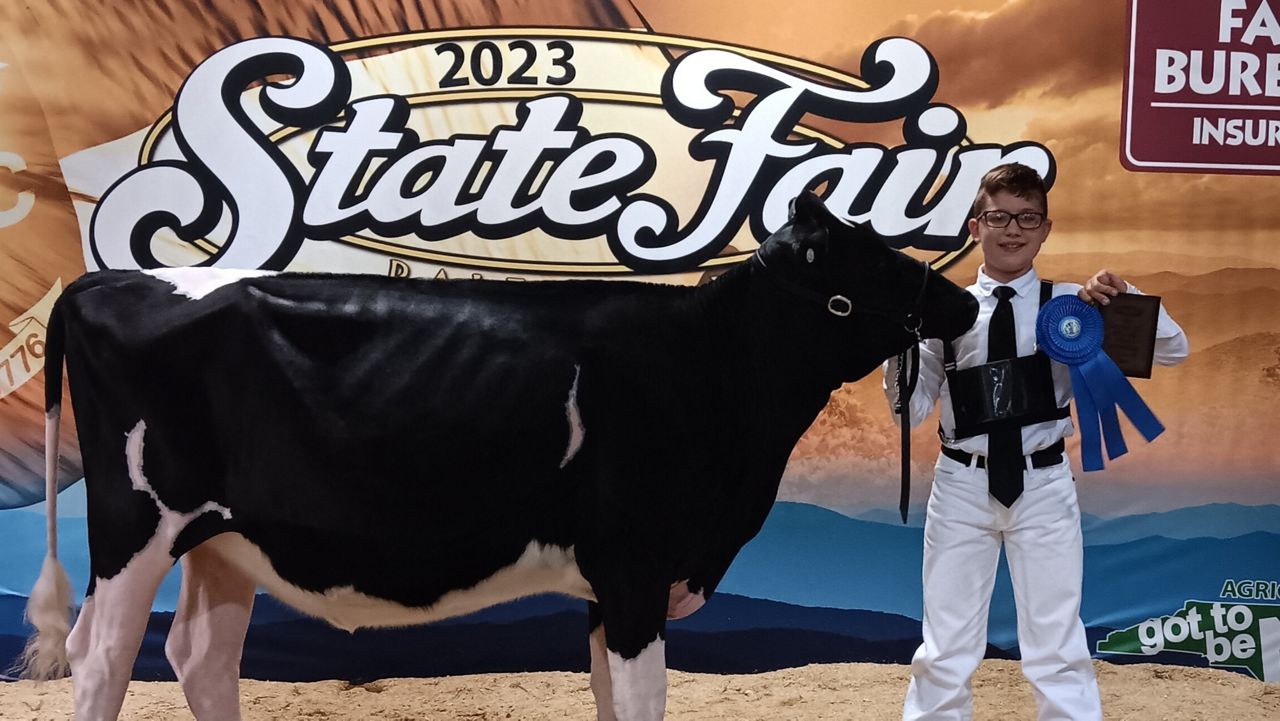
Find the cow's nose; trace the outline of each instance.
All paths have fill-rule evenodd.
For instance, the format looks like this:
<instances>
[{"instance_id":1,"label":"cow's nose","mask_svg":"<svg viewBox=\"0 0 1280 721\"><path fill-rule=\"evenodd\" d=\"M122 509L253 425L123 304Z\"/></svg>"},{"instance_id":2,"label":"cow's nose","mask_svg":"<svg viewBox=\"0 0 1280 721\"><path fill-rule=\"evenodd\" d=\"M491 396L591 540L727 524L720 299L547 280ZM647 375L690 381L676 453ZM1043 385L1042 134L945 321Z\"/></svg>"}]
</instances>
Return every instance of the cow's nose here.
<instances>
[{"instance_id":1,"label":"cow's nose","mask_svg":"<svg viewBox=\"0 0 1280 721\"><path fill-rule=\"evenodd\" d=\"M979 309L979 304L976 298L967 291L963 291L963 301L955 304L954 322L946 330L942 336L942 340L951 341L969 331L976 322Z\"/></svg>"},{"instance_id":2,"label":"cow's nose","mask_svg":"<svg viewBox=\"0 0 1280 721\"><path fill-rule=\"evenodd\" d=\"M963 314L963 329L961 333L966 332L973 327L976 322L979 313L980 307L979 301L973 295L966 292Z\"/></svg>"}]
</instances>

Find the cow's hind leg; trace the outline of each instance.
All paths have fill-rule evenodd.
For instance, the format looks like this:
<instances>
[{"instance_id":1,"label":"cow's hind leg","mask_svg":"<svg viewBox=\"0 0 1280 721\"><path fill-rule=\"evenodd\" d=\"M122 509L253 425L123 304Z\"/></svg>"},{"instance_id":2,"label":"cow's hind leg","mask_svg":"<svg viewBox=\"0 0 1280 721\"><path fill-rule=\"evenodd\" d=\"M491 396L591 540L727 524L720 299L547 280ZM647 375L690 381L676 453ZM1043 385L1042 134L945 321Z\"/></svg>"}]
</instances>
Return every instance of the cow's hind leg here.
<instances>
[{"instance_id":1,"label":"cow's hind leg","mask_svg":"<svg viewBox=\"0 0 1280 721\"><path fill-rule=\"evenodd\" d=\"M653 593L606 595L600 598L609 681L608 688L616 721L659 721L664 717L666 697L666 677L664 632L667 603L667 588L659 586ZM598 695L597 684L593 683L593 689Z\"/></svg>"},{"instance_id":2,"label":"cow's hind leg","mask_svg":"<svg viewBox=\"0 0 1280 721\"><path fill-rule=\"evenodd\" d=\"M239 680L242 651L254 599L255 584L208 545L201 545L186 554L181 559L183 574L179 602L174 622L167 639L165 650L193 714L198 721L240 721Z\"/></svg>"},{"instance_id":3,"label":"cow's hind leg","mask_svg":"<svg viewBox=\"0 0 1280 721\"><path fill-rule=\"evenodd\" d=\"M68 639L67 648L72 672L76 721L112 721L119 713L158 587L175 560L172 554L175 539L193 519L210 510L229 518L229 511L210 502L188 513L175 512L164 504L144 472L144 438L147 425L141 420L126 435L124 464L114 466L114 460L98 455L94 474L87 473L89 526L93 580L84 608ZM102 455L103 447L93 452Z\"/></svg>"},{"instance_id":4,"label":"cow's hind leg","mask_svg":"<svg viewBox=\"0 0 1280 721\"><path fill-rule=\"evenodd\" d=\"M144 634L154 598L159 585L172 565L168 541L157 535L119 573L108 579L96 578L92 595L87 598L67 642L68 656L73 678L75 717L78 721L111 721L118 716Z\"/></svg>"}]
</instances>

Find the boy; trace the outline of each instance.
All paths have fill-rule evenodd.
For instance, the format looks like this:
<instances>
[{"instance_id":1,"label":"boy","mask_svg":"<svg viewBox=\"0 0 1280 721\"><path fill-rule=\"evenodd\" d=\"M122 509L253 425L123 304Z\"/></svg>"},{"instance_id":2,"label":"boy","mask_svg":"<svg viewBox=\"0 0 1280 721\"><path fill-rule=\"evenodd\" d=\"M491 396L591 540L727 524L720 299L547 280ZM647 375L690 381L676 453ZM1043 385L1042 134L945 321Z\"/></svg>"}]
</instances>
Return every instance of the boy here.
<instances>
[{"instance_id":1,"label":"boy","mask_svg":"<svg viewBox=\"0 0 1280 721\"><path fill-rule=\"evenodd\" d=\"M921 423L939 399L942 447L927 508L923 568L923 642L912 660L912 676L904 706L904 720L970 719L972 701L971 677L985 654L989 606L1002 542L1005 548L1014 591L1023 671L1032 686L1041 719L1101 720L1100 699L1080 612L1083 550L1076 490L1062 440L1074 431L1068 410L1072 395L1068 368L1036 352L1035 321L1042 299L1073 292L1092 304L1105 305L1120 292L1138 292L1115 274L1102 269L1084 284L1040 282L1032 263L1051 231L1045 183L1034 169L1015 163L991 169L982 181L968 226L984 255L976 283L967 289L979 299L980 312L973 328L947 346L933 339L921 345L920 379L910 402L911 425ZM1154 359L1157 364L1175 365L1188 355L1185 334L1161 306ZM1016 418L984 416L981 400L1017 387ZM885 389L892 406L897 359L885 364Z\"/></svg>"}]
</instances>

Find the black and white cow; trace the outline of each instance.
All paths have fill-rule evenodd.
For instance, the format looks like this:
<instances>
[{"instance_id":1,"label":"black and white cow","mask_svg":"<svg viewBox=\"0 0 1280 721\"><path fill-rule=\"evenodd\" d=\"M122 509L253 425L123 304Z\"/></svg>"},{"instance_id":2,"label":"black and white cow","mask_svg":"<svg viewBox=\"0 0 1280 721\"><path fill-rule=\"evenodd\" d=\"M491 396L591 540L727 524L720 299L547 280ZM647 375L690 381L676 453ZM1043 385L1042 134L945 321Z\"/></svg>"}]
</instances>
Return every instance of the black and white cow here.
<instances>
[{"instance_id":1,"label":"black and white cow","mask_svg":"<svg viewBox=\"0 0 1280 721\"><path fill-rule=\"evenodd\" d=\"M974 298L927 267L885 246L870 230L836 220L814 195L798 199L792 222L768 239L754 259L697 288L635 283L446 281L192 269L92 272L67 288L49 322L47 381L49 463L55 462L64 356L85 460L92 576L85 603L68 637L67 583L52 545L28 612L38 630L28 651L29 673L40 677L73 671L76 719L100 721L117 717L157 586L176 558L183 564L183 587L166 651L197 720L238 719L238 667L256 585L299 610L345 629L425 623L538 592L569 594L589 601L591 682L601 720L646 721L663 717L665 701L664 625L699 608L767 517L792 448L840 384L862 377L915 341L912 325L927 337L953 338L969 328L977 315Z\"/></svg>"}]
</instances>

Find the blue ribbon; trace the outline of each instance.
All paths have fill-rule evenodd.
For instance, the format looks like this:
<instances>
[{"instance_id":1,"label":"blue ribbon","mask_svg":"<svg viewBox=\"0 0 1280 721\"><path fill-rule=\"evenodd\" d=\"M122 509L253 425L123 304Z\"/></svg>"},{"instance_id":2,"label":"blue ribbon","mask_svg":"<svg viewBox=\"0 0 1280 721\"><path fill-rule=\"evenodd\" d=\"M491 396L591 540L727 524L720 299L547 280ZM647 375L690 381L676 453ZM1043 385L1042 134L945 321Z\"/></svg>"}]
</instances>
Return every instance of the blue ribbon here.
<instances>
[{"instance_id":1,"label":"blue ribbon","mask_svg":"<svg viewBox=\"0 0 1280 721\"><path fill-rule=\"evenodd\" d=\"M1102 349L1104 332L1101 312L1072 294L1051 298L1042 306L1037 318L1036 333L1038 346L1052 359L1069 366L1081 439L1082 468L1086 471L1101 470L1104 466L1101 449L1104 439L1108 458L1114 460L1127 452L1116 409L1120 408L1144 437L1150 442L1165 429L1121 371Z\"/></svg>"}]
</instances>

